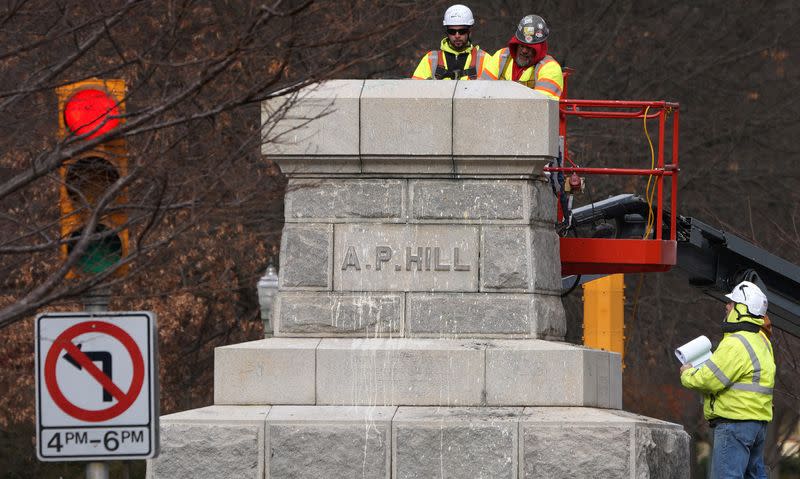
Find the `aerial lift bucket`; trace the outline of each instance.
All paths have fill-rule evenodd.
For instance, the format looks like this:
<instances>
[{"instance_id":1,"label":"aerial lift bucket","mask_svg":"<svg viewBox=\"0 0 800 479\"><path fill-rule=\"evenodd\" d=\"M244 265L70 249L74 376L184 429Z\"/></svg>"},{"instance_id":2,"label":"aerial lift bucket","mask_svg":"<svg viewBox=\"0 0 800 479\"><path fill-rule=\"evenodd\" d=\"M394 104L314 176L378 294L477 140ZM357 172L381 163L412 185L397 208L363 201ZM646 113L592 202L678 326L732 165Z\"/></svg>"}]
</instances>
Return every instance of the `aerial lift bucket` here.
<instances>
[{"instance_id":1,"label":"aerial lift bucket","mask_svg":"<svg viewBox=\"0 0 800 479\"><path fill-rule=\"evenodd\" d=\"M562 267L562 275L585 274L601 274L669 271L676 263L676 252L677 248L675 220L677 216L678 142L679 104L663 101L629 101L560 99L560 133L562 140L562 164L544 168L552 174L574 175L634 175L650 177L654 187L647 195L652 213L651 226L642 238L606 238L561 236L560 241L560 252ZM567 144L567 118L571 116L582 118L592 118L640 120L646 125L647 120L658 120L658 137L652 156L650 168L580 168L571 161ZM668 239L661 236L663 232L665 181L669 177L670 226ZM665 164L664 156L665 132L670 117L672 130L670 149L671 163ZM566 96L566 79L572 71L566 68L564 92Z\"/></svg>"}]
</instances>

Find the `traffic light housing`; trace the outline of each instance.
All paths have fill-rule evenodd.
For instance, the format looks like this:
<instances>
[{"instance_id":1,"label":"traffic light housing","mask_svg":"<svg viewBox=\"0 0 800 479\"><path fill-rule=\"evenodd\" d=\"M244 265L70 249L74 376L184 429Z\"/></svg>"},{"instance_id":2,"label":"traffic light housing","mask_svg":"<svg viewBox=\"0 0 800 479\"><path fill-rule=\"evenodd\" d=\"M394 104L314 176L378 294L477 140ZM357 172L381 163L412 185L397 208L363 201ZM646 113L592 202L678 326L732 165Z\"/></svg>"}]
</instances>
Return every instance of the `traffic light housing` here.
<instances>
[{"instance_id":1,"label":"traffic light housing","mask_svg":"<svg viewBox=\"0 0 800 479\"><path fill-rule=\"evenodd\" d=\"M60 212L61 252L62 260L66 260L82 235L100 200L117 180L127 175L127 145L124 137L118 137L101 143L66 160L60 168ZM87 142L106 134L125 123L125 81L120 79L106 80L94 78L57 88L58 105L59 141L75 138L80 142ZM117 192L106 204L93 233L100 234L99 238L91 240L85 251L68 274L69 279L102 273L127 255L129 243L125 205L127 201L125 189ZM124 275L127 264L115 270L114 276Z\"/></svg>"}]
</instances>

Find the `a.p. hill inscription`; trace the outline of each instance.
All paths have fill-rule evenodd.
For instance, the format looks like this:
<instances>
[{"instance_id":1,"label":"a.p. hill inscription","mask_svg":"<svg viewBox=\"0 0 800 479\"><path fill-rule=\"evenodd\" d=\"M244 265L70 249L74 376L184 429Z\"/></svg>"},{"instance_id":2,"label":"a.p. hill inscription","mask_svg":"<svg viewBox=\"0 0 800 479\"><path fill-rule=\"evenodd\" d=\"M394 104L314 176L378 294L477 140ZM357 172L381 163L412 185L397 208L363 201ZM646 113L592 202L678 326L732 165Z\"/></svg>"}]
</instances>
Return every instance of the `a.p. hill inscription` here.
<instances>
[{"instance_id":1,"label":"a.p. hill inscription","mask_svg":"<svg viewBox=\"0 0 800 479\"><path fill-rule=\"evenodd\" d=\"M396 253L391 246L375 246L374 262L376 271L428 271L470 271L472 267L468 264L460 264L460 259L463 255L458 247L452 247L452 264L444 257L441 247L419 246L415 248L405 247L405 256L396 258L400 263L394 264L394 268L385 268L385 264L391 262ZM342 266L342 272L352 268L356 271L361 271L361 262L358 257L355 246L349 245ZM368 263L364 265L368 271L373 266Z\"/></svg>"},{"instance_id":2,"label":"a.p. hill inscription","mask_svg":"<svg viewBox=\"0 0 800 479\"><path fill-rule=\"evenodd\" d=\"M334 247L334 286L335 290L366 291L478 291L478 227L470 226L445 228L438 225L336 225Z\"/></svg>"}]
</instances>

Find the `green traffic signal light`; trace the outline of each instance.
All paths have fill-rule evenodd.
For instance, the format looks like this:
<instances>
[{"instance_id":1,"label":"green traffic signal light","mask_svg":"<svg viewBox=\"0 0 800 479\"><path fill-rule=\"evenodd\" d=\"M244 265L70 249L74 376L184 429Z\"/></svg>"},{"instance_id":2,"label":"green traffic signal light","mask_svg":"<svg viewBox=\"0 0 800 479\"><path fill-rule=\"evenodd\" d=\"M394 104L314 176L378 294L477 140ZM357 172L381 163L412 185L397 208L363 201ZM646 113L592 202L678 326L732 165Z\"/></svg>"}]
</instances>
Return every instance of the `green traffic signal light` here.
<instances>
[{"instance_id":1,"label":"green traffic signal light","mask_svg":"<svg viewBox=\"0 0 800 479\"><path fill-rule=\"evenodd\" d=\"M113 233L105 225L98 225L95 230L95 234L99 234L104 235L100 238L91 240L87 246L86 249L77 262L77 268L82 272L88 274L99 274L106 270L119 261L123 255L122 241L119 235ZM70 243L68 247L69 253L71 253L75 244L83 233L83 229L73 233L71 237L74 242Z\"/></svg>"}]
</instances>

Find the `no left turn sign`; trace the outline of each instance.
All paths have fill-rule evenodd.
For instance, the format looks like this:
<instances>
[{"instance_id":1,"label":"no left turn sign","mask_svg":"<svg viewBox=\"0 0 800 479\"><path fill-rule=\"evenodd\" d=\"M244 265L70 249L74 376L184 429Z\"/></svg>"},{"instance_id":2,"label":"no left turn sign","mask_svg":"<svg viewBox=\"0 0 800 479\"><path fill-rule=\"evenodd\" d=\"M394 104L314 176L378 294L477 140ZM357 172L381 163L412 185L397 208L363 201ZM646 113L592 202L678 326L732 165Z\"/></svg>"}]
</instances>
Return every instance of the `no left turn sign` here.
<instances>
[{"instance_id":1,"label":"no left turn sign","mask_svg":"<svg viewBox=\"0 0 800 479\"><path fill-rule=\"evenodd\" d=\"M106 312L102 313L60 313L39 315L36 320L37 420L37 454L41 460L137 459L155 457L158 452L158 391L156 365L155 317L151 312Z\"/></svg>"},{"instance_id":2,"label":"no left turn sign","mask_svg":"<svg viewBox=\"0 0 800 479\"><path fill-rule=\"evenodd\" d=\"M77 324L69 328L56 338L47 355L44 370L45 383L53 400L64 412L77 419L89 422L98 422L115 418L127 410L134 402L142 388L144 376L144 363L142 354L134 340L122 329L109 322L89 320ZM115 404L99 409L85 409L74 404L64 394L56 376L57 362L62 358L68 361L79 370L85 368L86 372L102 387L104 396L111 395L117 401L109 401ZM113 362L110 356L105 360L108 365L103 364L104 371L95 366L91 356L98 357L108 355L106 351L83 352L80 347L83 343L73 343L79 336L90 333L105 334L121 343L129 357L133 371L131 382L124 392L113 381Z\"/></svg>"}]
</instances>

